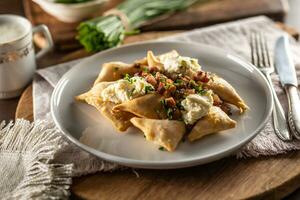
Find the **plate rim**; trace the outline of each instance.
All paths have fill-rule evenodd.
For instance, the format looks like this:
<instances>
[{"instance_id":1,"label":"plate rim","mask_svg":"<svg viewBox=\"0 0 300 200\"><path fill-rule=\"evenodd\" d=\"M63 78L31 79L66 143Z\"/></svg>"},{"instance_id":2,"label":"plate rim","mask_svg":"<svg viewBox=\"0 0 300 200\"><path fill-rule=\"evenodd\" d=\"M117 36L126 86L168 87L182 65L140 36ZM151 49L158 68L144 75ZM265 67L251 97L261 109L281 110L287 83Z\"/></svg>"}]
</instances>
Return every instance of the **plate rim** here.
<instances>
[{"instance_id":1,"label":"plate rim","mask_svg":"<svg viewBox=\"0 0 300 200\"><path fill-rule=\"evenodd\" d=\"M106 50L99 52L94 55L85 58L74 66L63 75L57 83L51 96L50 106L51 110L51 115L56 126L64 137L83 150L87 152L104 160L126 166L138 168L151 169L167 169L180 168L203 164L217 160L222 158L238 149L242 146L247 143L259 133L265 126L268 120L271 115L273 106L273 99L271 93L271 87L268 83L267 80L261 71L251 63L236 54L227 52L224 50L214 46L200 43L196 43L177 41L146 41L144 42L139 42L131 44L123 45L119 47ZM125 158L120 156L114 155L97 150L89 146L82 143L70 134L59 122L56 116L56 112L54 106L55 97L56 97L60 90L60 87L63 82L71 73L82 65L90 60L94 59L100 55L105 53L109 53L119 49L135 46L140 46L150 44L161 44L165 43L182 44L186 45L189 44L195 46L200 45L198 46L207 47L213 49L223 54L232 56L239 61L240 66L242 63L252 67L250 68L255 71L262 79L268 92L270 97L266 99L270 102L267 102L265 119L261 121L258 127L254 130L252 134L248 136L237 144L230 148L223 151L210 154L200 158L194 157L196 158L185 159L178 161L175 160L171 161L144 161L136 159L129 158Z\"/></svg>"}]
</instances>

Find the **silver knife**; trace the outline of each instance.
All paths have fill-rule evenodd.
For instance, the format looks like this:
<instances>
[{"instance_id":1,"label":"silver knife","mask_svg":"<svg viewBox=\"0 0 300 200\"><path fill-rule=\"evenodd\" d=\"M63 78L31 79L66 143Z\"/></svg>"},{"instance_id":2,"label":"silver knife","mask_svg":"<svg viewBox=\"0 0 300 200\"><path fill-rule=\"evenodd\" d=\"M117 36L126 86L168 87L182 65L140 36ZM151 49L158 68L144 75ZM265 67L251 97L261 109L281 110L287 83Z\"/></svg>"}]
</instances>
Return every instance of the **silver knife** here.
<instances>
[{"instance_id":1,"label":"silver knife","mask_svg":"<svg viewBox=\"0 0 300 200\"><path fill-rule=\"evenodd\" d=\"M289 104L288 113L288 121L292 134L298 139L300 139L300 101L297 89L298 85L295 69L295 66L293 62L292 57L290 50L288 35L285 34L279 38L276 43L275 49L275 53L276 69L280 79L281 83L284 88L287 95Z\"/></svg>"}]
</instances>

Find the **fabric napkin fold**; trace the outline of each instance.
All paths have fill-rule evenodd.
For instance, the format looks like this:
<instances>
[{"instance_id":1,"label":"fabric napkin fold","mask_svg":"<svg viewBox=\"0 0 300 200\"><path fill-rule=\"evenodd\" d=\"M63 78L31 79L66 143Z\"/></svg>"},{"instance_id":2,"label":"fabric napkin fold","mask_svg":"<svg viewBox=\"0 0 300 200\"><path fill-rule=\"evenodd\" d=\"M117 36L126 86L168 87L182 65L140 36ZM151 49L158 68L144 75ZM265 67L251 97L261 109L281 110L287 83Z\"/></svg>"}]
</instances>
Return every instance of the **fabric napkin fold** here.
<instances>
[{"instance_id":1,"label":"fabric napkin fold","mask_svg":"<svg viewBox=\"0 0 300 200\"><path fill-rule=\"evenodd\" d=\"M283 33L272 20L263 16L260 16L241 20L198 29L175 35L170 37L166 37L158 40L171 41L183 41L197 43L202 43L216 46L250 61L250 55L249 36L252 31L261 31L265 33L268 40L271 52L277 38ZM64 73L77 64L80 60L70 62L61 64L38 71L34 79L33 86L34 120L40 120L42 119L47 121L52 122L50 111L50 98L55 86ZM300 149L300 141L287 142L283 142L275 135L272 124L270 119L264 128L253 140L236 152L236 157L254 157L281 154L292 150L296 150ZM119 167L118 165L106 162L89 154L71 144L59 152L56 157L56 161L60 163L74 163L74 171L73 175L76 176L101 171L113 170ZM277 93L281 102L286 110L287 102L284 92L279 83L278 75L273 74L272 79ZM300 63L300 45L291 37L291 46L295 63ZM298 80L300 76L300 64L296 68Z\"/></svg>"}]
</instances>

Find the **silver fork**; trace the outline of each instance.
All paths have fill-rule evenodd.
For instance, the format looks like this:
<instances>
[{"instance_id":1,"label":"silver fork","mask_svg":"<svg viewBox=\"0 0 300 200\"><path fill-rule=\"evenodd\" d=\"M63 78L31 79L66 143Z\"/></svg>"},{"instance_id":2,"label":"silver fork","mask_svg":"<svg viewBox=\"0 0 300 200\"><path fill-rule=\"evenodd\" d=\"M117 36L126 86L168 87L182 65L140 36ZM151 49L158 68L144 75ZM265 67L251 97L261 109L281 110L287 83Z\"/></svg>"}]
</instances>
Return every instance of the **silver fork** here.
<instances>
[{"instance_id":1,"label":"silver fork","mask_svg":"<svg viewBox=\"0 0 300 200\"><path fill-rule=\"evenodd\" d=\"M274 102L273 113L272 111L274 129L276 134L280 139L284 141L288 141L292 139L285 116L285 114L281 105L279 101L276 93L270 76L274 71L274 67L273 60L270 54L266 40L265 35L261 33L252 33L251 35L251 39L250 43L251 47L251 52L252 62L265 76L271 88L272 95L273 95Z\"/></svg>"}]
</instances>

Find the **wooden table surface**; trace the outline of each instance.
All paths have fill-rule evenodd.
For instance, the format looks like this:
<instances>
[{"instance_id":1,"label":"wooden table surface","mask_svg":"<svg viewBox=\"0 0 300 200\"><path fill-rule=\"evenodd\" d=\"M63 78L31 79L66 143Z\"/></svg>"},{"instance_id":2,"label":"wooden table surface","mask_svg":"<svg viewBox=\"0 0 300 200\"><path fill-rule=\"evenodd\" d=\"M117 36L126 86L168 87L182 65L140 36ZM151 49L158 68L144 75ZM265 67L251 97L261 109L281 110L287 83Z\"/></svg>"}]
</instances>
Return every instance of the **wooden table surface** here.
<instances>
[{"instance_id":1,"label":"wooden table surface","mask_svg":"<svg viewBox=\"0 0 300 200\"><path fill-rule=\"evenodd\" d=\"M120 194L127 193L126 199L152 199L156 197L156 190L159 188L165 188L165 193L160 196L166 199L178 198L201 199L205 198L202 192L196 193L201 188L206 187L209 192L217 197L219 192L223 193L228 190L228 195L225 199L231 199L235 197L234 193L230 193L230 188L236 187L240 182L253 182L261 193L258 192L256 197L262 198L266 197L276 199L294 191L297 188L295 183L299 183L300 177L295 175L294 178L285 183L285 187L277 187L273 184L284 180L280 171L276 172L269 185L263 185L259 182L255 182L256 178L258 180L263 177L269 177L269 170L279 164L277 159L296 160L293 164L284 168L291 173L300 173L294 169L300 164L299 160L300 154L295 152L290 154L286 157L280 156L276 158L262 159L248 159L238 163L236 159L230 158L224 159L220 161L198 167L191 168L180 170L170 170L163 172L169 176L160 177L161 172L154 170L137 170L143 176L143 180L137 179L133 173L129 171L123 172L117 172L112 174L98 174L75 179L72 189L77 196L71 196L75 198L79 196L82 198L88 197L92 199L109 198L111 195L111 199L121 199L125 197ZM228 165L232 166L232 163L242 166L245 170L250 169L252 165L258 165L258 176L244 176L242 180L231 181L234 177L239 175L240 171L232 170L227 170L231 175L227 177L221 178L216 182L212 182L214 176L218 175L224 168L228 168ZM8 100L0 100L0 121L14 119L15 111L19 98ZM23 9L21 4L21 0L0 0L0 14L5 13L11 13L23 15ZM64 57L64 53L53 52L42 60L37 62L40 68L48 66L55 63ZM241 188L241 190L235 192L243 193L245 198L251 194L250 188ZM175 184L181 189L177 191L171 191ZM210 184L218 186L211 190L208 189ZM262 193L268 187L269 194ZM202 180L196 183L190 180ZM220 184L227 182L233 185ZM103 182L109 177L109 182ZM139 187L135 187L135 184L140 184ZM276 187L276 191L271 188ZM94 190L99 190L96 194ZM208 178L203 179L204 176ZM178 177L180 180L178 183Z\"/></svg>"}]
</instances>

